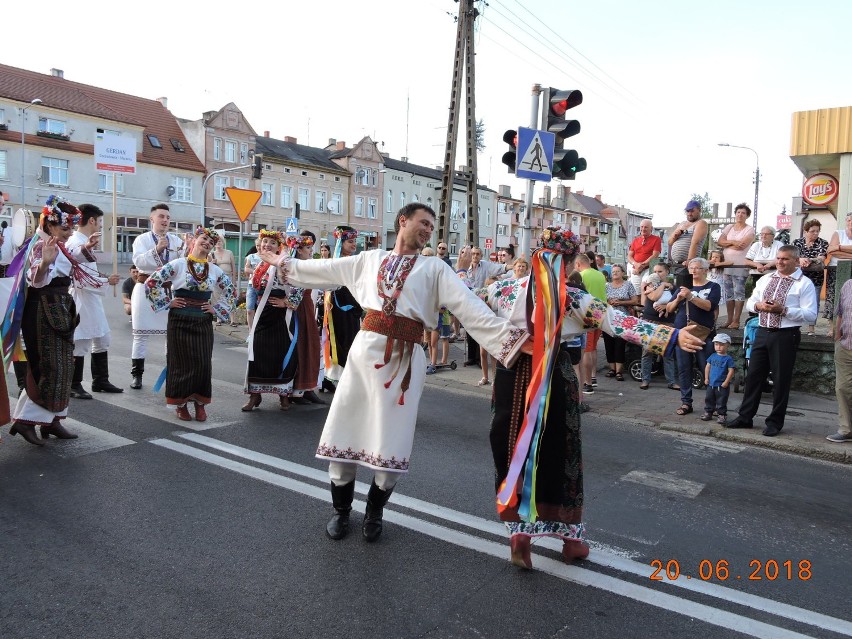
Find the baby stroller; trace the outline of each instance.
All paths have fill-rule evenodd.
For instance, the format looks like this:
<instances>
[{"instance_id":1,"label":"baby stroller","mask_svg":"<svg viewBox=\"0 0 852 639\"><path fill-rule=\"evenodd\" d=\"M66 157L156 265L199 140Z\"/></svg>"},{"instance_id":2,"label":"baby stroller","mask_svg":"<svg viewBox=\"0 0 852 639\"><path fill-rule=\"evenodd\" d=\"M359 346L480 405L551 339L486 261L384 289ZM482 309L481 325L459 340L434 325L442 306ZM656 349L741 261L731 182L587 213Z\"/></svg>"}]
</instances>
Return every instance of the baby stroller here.
<instances>
[{"instance_id":1,"label":"baby stroller","mask_svg":"<svg viewBox=\"0 0 852 639\"><path fill-rule=\"evenodd\" d=\"M641 367L642 347L628 342L626 347L625 368L630 375L632 379L638 382L642 382L641 373ZM662 356L656 355L653 361L651 371L652 376L663 375L663 365ZM696 389L704 388L703 384L704 376L703 372L695 368L693 372L693 377L692 386Z\"/></svg>"},{"instance_id":2,"label":"baby stroller","mask_svg":"<svg viewBox=\"0 0 852 639\"><path fill-rule=\"evenodd\" d=\"M743 363L742 370L736 372L734 380L734 393L741 393L744 389L745 379L747 374L751 357L751 352L759 324L759 316L755 316L748 319L744 327L742 350ZM764 383L763 392L772 392L773 384L770 371L770 375Z\"/></svg>"}]
</instances>

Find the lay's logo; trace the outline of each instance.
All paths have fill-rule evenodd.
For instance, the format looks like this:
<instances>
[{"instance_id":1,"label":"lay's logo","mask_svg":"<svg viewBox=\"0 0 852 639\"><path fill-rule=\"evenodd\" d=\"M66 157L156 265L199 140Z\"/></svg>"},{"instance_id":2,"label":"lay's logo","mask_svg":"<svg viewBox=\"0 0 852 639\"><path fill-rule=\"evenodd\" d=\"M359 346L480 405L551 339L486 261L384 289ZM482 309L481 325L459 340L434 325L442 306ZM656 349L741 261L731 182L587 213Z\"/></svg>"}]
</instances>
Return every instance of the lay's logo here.
<instances>
[{"instance_id":1,"label":"lay's logo","mask_svg":"<svg viewBox=\"0 0 852 639\"><path fill-rule=\"evenodd\" d=\"M802 197L807 204L813 206L826 206L835 200L838 194L838 188L839 184L836 178L826 173L818 173L807 179L803 186L802 193Z\"/></svg>"}]
</instances>

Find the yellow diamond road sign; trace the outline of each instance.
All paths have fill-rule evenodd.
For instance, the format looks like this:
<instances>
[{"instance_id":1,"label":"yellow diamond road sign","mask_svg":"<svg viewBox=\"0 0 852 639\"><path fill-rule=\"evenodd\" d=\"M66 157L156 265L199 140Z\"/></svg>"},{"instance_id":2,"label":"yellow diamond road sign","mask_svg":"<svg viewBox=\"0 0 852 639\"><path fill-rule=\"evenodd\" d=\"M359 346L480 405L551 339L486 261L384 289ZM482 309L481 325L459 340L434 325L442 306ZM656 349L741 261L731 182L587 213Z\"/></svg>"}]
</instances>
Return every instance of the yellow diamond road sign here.
<instances>
[{"instance_id":1,"label":"yellow diamond road sign","mask_svg":"<svg viewBox=\"0 0 852 639\"><path fill-rule=\"evenodd\" d=\"M242 189L234 187L226 187L224 190L240 220L244 222L249 216L260 199L262 195L261 191Z\"/></svg>"}]
</instances>

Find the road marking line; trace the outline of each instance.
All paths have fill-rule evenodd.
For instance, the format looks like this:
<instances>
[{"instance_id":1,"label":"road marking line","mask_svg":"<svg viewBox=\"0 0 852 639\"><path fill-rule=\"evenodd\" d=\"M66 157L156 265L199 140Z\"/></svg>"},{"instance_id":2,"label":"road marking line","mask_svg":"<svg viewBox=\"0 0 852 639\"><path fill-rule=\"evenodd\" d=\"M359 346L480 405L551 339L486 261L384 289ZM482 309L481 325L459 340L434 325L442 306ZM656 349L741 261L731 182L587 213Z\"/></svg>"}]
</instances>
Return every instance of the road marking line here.
<instances>
[{"instance_id":1,"label":"road marking line","mask_svg":"<svg viewBox=\"0 0 852 639\"><path fill-rule=\"evenodd\" d=\"M651 471L634 470L621 477L621 481L627 481L663 490L691 498L697 497L703 489L705 485L700 483L690 481L676 476L670 473L659 473Z\"/></svg>"},{"instance_id":2,"label":"road marking line","mask_svg":"<svg viewBox=\"0 0 852 639\"><path fill-rule=\"evenodd\" d=\"M852 622L832 617L698 579L679 579L674 581L663 580L660 584L683 589L842 634L852 637ZM191 433L180 433L180 437L198 444L324 483L329 482L326 471L305 466L208 437ZM395 492L391 503L479 531L502 537L506 535L505 527L497 521L485 519ZM589 562L648 579L652 569L646 564L628 559L592 544L593 551L589 557ZM542 546L555 551L561 551L562 542L556 539L544 538L536 541L534 545ZM370 486L361 482L356 482L356 492L366 494ZM324 501L328 501L327 491L323 489L310 494ZM183 447L209 456L215 460L229 460L189 447ZM496 556L505 557L505 546L501 544L502 552ZM536 564L546 558L536 554ZM155 445L162 441L170 440L154 440Z\"/></svg>"}]
</instances>

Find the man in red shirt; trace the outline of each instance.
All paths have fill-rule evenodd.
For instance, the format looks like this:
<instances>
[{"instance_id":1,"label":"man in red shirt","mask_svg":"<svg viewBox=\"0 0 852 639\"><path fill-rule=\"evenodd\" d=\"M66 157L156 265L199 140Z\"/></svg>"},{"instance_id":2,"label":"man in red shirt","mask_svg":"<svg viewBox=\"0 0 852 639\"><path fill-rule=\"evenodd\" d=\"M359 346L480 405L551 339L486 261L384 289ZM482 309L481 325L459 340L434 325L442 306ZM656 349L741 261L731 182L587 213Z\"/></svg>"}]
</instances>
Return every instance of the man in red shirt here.
<instances>
[{"instance_id":1,"label":"man in red shirt","mask_svg":"<svg viewBox=\"0 0 852 639\"><path fill-rule=\"evenodd\" d=\"M640 234L631 243L627 254L628 271L631 275L630 279L636 291L642 290L641 285L642 276L647 270L651 261L659 256L661 252L661 238L653 233L653 225L650 219L645 219L640 224Z\"/></svg>"}]
</instances>

